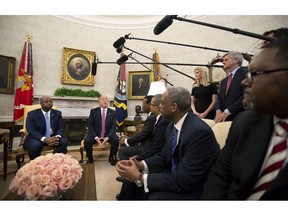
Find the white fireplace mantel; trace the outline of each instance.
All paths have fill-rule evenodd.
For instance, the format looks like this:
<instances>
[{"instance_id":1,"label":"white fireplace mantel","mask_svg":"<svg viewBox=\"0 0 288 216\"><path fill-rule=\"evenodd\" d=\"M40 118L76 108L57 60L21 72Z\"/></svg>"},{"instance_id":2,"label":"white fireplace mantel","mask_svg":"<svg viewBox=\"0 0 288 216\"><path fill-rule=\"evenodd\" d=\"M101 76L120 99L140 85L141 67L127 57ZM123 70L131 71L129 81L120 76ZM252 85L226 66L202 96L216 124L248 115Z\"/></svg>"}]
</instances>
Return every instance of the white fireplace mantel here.
<instances>
[{"instance_id":1,"label":"white fireplace mantel","mask_svg":"<svg viewBox=\"0 0 288 216\"><path fill-rule=\"evenodd\" d=\"M53 105L57 106L58 110L62 111L62 115L63 119L71 119L76 118L74 119L84 118L88 118L90 113L91 108L96 107L98 107L98 98L84 97L65 96L63 97L54 96L50 96L53 101ZM43 96L44 95L34 95L34 99L33 104L39 104L40 100ZM110 104L110 106L113 106L113 99L109 98Z\"/></svg>"}]
</instances>

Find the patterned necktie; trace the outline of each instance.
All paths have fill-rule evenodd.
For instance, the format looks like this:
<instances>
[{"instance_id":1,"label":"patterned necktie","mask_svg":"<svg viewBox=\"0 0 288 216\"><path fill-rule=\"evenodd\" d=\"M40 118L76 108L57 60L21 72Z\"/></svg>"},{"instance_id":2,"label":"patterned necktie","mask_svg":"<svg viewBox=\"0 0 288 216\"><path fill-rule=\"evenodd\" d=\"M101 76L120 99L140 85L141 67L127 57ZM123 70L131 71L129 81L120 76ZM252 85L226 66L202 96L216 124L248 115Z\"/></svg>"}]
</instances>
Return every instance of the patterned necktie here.
<instances>
[{"instance_id":1,"label":"patterned necktie","mask_svg":"<svg viewBox=\"0 0 288 216\"><path fill-rule=\"evenodd\" d=\"M231 73L228 78L226 88L225 95L227 95L229 89L232 81L232 73Z\"/></svg>"},{"instance_id":2,"label":"patterned necktie","mask_svg":"<svg viewBox=\"0 0 288 216\"><path fill-rule=\"evenodd\" d=\"M173 154L174 156L174 152L177 146L177 137L178 131L174 126L172 137L172 163L171 172L173 173L176 167L176 163L175 165Z\"/></svg>"},{"instance_id":3,"label":"patterned necktie","mask_svg":"<svg viewBox=\"0 0 288 216\"><path fill-rule=\"evenodd\" d=\"M105 134L105 118L106 120L105 113L105 109L103 109L102 112L102 123L101 134L101 138L104 138Z\"/></svg>"},{"instance_id":4,"label":"patterned necktie","mask_svg":"<svg viewBox=\"0 0 288 216\"><path fill-rule=\"evenodd\" d=\"M273 144L272 142L273 147L272 151L269 157L268 157L266 166L261 173L257 182L254 188L253 193L248 199L254 200L259 199L260 199L267 189L271 184L278 174L281 169L282 168L287 156L287 142L288 128L288 124L284 122L278 122L275 127L275 135L273 139Z\"/></svg>"},{"instance_id":5,"label":"patterned necktie","mask_svg":"<svg viewBox=\"0 0 288 216\"><path fill-rule=\"evenodd\" d=\"M45 136L46 138L50 138L50 130L51 128L49 116L48 112L46 112L45 115L46 130Z\"/></svg>"}]
</instances>

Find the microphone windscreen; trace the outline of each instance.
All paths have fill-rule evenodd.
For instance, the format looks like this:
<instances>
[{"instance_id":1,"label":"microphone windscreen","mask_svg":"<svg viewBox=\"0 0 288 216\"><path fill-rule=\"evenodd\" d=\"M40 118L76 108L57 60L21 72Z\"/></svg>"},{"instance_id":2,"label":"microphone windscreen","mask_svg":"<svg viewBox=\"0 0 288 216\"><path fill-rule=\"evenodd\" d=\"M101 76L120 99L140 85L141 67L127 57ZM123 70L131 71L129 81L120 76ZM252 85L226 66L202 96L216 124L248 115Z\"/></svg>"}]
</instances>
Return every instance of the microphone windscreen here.
<instances>
[{"instance_id":1,"label":"microphone windscreen","mask_svg":"<svg viewBox=\"0 0 288 216\"><path fill-rule=\"evenodd\" d=\"M175 15L167 15L155 26L154 31L154 33L155 35L159 35L160 34L170 26L173 22L173 17L175 17Z\"/></svg>"},{"instance_id":2,"label":"microphone windscreen","mask_svg":"<svg viewBox=\"0 0 288 216\"><path fill-rule=\"evenodd\" d=\"M121 37L113 43L113 47L117 49L118 48L124 44L126 40L125 39L124 37Z\"/></svg>"},{"instance_id":3,"label":"microphone windscreen","mask_svg":"<svg viewBox=\"0 0 288 216\"><path fill-rule=\"evenodd\" d=\"M123 49L123 47L121 46L116 49L117 53L121 53Z\"/></svg>"},{"instance_id":4,"label":"microphone windscreen","mask_svg":"<svg viewBox=\"0 0 288 216\"><path fill-rule=\"evenodd\" d=\"M92 69L91 73L94 77L96 75L97 71L97 64L98 63L94 62L92 64Z\"/></svg>"},{"instance_id":5,"label":"microphone windscreen","mask_svg":"<svg viewBox=\"0 0 288 216\"><path fill-rule=\"evenodd\" d=\"M127 61L128 60L128 56L126 55L124 55L117 60L117 64L120 65Z\"/></svg>"}]
</instances>

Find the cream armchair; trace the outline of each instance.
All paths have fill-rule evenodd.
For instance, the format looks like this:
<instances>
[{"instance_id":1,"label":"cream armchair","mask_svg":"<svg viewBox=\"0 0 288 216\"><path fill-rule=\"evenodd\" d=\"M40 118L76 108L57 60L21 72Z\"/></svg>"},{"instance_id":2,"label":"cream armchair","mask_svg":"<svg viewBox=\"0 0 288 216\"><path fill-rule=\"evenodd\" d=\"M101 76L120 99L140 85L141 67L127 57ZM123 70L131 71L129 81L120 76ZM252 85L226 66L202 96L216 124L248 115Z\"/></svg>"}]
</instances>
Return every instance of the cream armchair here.
<instances>
[{"instance_id":1,"label":"cream armchair","mask_svg":"<svg viewBox=\"0 0 288 216\"><path fill-rule=\"evenodd\" d=\"M20 169L22 163L24 162L25 156L28 153L25 149L24 151L23 145L25 137L29 134L28 133L26 129L26 120L28 113L29 112L33 110L41 108L41 105L39 104L35 105L24 106L24 114L23 123L23 127L19 132L21 136L19 145L17 151L16 158L17 168ZM53 153L55 149L55 147L53 147L45 146L42 151L43 153L45 152L47 153L52 151ZM53 109L57 109L57 106L53 106Z\"/></svg>"},{"instance_id":2,"label":"cream armchair","mask_svg":"<svg viewBox=\"0 0 288 216\"><path fill-rule=\"evenodd\" d=\"M215 136L217 141L220 146L221 150L224 147L228 134L232 121L228 121L222 122L215 124L214 120L206 119L201 119L204 121L209 125L214 133Z\"/></svg>"}]
</instances>

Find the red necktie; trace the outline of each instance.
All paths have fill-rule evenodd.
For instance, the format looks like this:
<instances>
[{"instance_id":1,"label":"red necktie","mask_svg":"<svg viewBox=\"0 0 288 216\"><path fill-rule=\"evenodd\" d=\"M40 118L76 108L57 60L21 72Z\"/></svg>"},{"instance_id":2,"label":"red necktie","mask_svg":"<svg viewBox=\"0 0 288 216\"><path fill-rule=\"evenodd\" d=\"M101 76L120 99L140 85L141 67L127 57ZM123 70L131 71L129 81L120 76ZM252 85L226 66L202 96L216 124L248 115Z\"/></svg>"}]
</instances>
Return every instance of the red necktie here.
<instances>
[{"instance_id":1,"label":"red necktie","mask_svg":"<svg viewBox=\"0 0 288 216\"><path fill-rule=\"evenodd\" d=\"M232 81L232 75L233 77L232 73L231 73L228 78L227 82L225 95L227 95L229 89Z\"/></svg>"},{"instance_id":2,"label":"red necktie","mask_svg":"<svg viewBox=\"0 0 288 216\"><path fill-rule=\"evenodd\" d=\"M105 109L103 109L102 111L102 115L101 118L102 116L102 121L101 134L101 138L104 138L105 134L105 118L106 120L105 113Z\"/></svg>"},{"instance_id":3,"label":"red necktie","mask_svg":"<svg viewBox=\"0 0 288 216\"><path fill-rule=\"evenodd\" d=\"M276 124L275 129L275 135L273 139L273 148L271 153L267 160L267 162L266 166L261 173L257 182L255 186L254 187L253 194L247 199L253 199L251 200L260 199L276 177L281 169L282 168L287 156L287 140L288 128L288 124L284 122L280 122Z\"/></svg>"}]
</instances>

